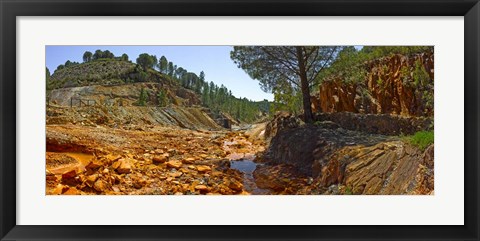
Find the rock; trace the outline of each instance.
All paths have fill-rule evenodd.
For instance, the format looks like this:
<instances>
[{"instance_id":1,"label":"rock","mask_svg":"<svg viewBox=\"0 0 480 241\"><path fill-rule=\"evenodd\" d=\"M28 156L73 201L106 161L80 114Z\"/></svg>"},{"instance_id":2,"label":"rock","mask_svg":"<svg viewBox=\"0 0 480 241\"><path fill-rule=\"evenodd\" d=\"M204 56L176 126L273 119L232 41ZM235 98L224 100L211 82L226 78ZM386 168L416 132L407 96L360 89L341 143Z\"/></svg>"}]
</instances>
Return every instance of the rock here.
<instances>
[{"instance_id":1,"label":"rock","mask_svg":"<svg viewBox=\"0 0 480 241\"><path fill-rule=\"evenodd\" d=\"M433 144L431 145L425 149L423 156L423 158L425 166L431 169L435 168L434 167L434 146Z\"/></svg>"},{"instance_id":2,"label":"rock","mask_svg":"<svg viewBox=\"0 0 480 241\"><path fill-rule=\"evenodd\" d=\"M273 119L268 123L267 124L265 128L264 136L267 143L278 133L284 130L295 128L299 126L299 119L289 113L285 112L276 112Z\"/></svg>"},{"instance_id":3,"label":"rock","mask_svg":"<svg viewBox=\"0 0 480 241\"><path fill-rule=\"evenodd\" d=\"M140 189L143 187L143 183L141 182L137 182L139 181L135 182L134 182L133 186L135 187L133 188Z\"/></svg>"},{"instance_id":4,"label":"rock","mask_svg":"<svg viewBox=\"0 0 480 241\"><path fill-rule=\"evenodd\" d=\"M169 173L169 176L174 177L174 178L182 176L184 174L181 172L173 172Z\"/></svg>"},{"instance_id":5,"label":"rock","mask_svg":"<svg viewBox=\"0 0 480 241\"><path fill-rule=\"evenodd\" d=\"M120 159L111 166L119 173L122 174L126 174L131 172L132 170L132 166L131 161L130 159L122 158Z\"/></svg>"},{"instance_id":6,"label":"rock","mask_svg":"<svg viewBox=\"0 0 480 241\"><path fill-rule=\"evenodd\" d=\"M46 178L47 182L55 182L57 181L57 177L55 175L51 174L46 174Z\"/></svg>"},{"instance_id":7,"label":"rock","mask_svg":"<svg viewBox=\"0 0 480 241\"><path fill-rule=\"evenodd\" d=\"M254 179L256 184L259 188L268 189L272 190L279 193L283 191L290 186L291 182L290 178L292 174L297 176L298 172L293 166L282 164L278 165L270 166L268 165L258 166L253 173Z\"/></svg>"},{"instance_id":8,"label":"rock","mask_svg":"<svg viewBox=\"0 0 480 241\"><path fill-rule=\"evenodd\" d=\"M200 166L196 166L197 171L202 172L207 172L211 171L211 167L204 165L198 165Z\"/></svg>"},{"instance_id":9,"label":"rock","mask_svg":"<svg viewBox=\"0 0 480 241\"><path fill-rule=\"evenodd\" d=\"M85 165L86 170L90 171L94 171L101 167L102 165L102 163L97 161L92 161L88 164L87 165L86 167Z\"/></svg>"},{"instance_id":10,"label":"rock","mask_svg":"<svg viewBox=\"0 0 480 241\"><path fill-rule=\"evenodd\" d=\"M82 193L79 190L73 187L69 187L71 188L67 188L66 191L63 192L63 195L79 195Z\"/></svg>"},{"instance_id":11,"label":"rock","mask_svg":"<svg viewBox=\"0 0 480 241\"><path fill-rule=\"evenodd\" d=\"M319 175L323 167L325 162L329 160L331 155L344 146L349 146L353 144L360 145L372 145L386 140L386 136L365 136L365 134L341 129L329 129L319 128L313 125L307 125L299 127L284 130L275 135L271 140L270 145L262 157L266 161L271 161L280 164L289 164L294 166L301 172L306 175L315 177Z\"/></svg>"},{"instance_id":12,"label":"rock","mask_svg":"<svg viewBox=\"0 0 480 241\"><path fill-rule=\"evenodd\" d=\"M426 194L433 190L433 185L426 184L422 186L423 179L427 174L428 170L425 169L422 164L422 153L417 149L407 145L399 141L391 142L381 143L371 147L351 147L340 150L332 157L331 161L327 163L327 167L346 156L350 156L349 160L344 161L345 166L344 172L340 169L341 176L337 181L342 183L354 194L384 194L391 195L408 194L417 191ZM322 173L322 179L326 175L330 175L335 172L328 171L325 167Z\"/></svg>"},{"instance_id":13,"label":"rock","mask_svg":"<svg viewBox=\"0 0 480 241\"><path fill-rule=\"evenodd\" d=\"M315 115L316 125L323 128L335 129L339 127L349 130L364 132L371 134L394 135L406 134L407 135L413 134L418 131L428 129L432 126L433 118L423 117L410 117L394 116L387 114L360 114L345 112L341 112L337 113L316 113Z\"/></svg>"},{"instance_id":14,"label":"rock","mask_svg":"<svg viewBox=\"0 0 480 241\"><path fill-rule=\"evenodd\" d=\"M228 187L233 190L237 191L241 191L243 188L243 184L242 184L238 181L234 179L230 179L229 184L228 182Z\"/></svg>"},{"instance_id":15,"label":"rock","mask_svg":"<svg viewBox=\"0 0 480 241\"><path fill-rule=\"evenodd\" d=\"M105 192L107 189L108 188L106 182L105 182L102 180L98 180L94 183L93 188L99 192Z\"/></svg>"},{"instance_id":16,"label":"rock","mask_svg":"<svg viewBox=\"0 0 480 241\"><path fill-rule=\"evenodd\" d=\"M348 112L378 114L390 114L406 116L433 116L433 105L427 105L428 97L424 98L423 90L430 88L432 89L431 93L433 98L434 60L434 56L432 52L424 52L406 56L399 54L392 55L369 61L364 64L364 68L366 71L366 78L362 81L358 82L354 81L344 81L341 76L331 76L325 79L320 86L319 91L317 95L312 96L313 111L326 113L333 112ZM423 88L416 88L414 78L402 74L403 70L414 72L417 63L421 63L426 72L428 80L424 84Z\"/></svg>"},{"instance_id":17,"label":"rock","mask_svg":"<svg viewBox=\"0 0 480 241\"><path fill-rule=\"evenodd\" d=\"M169 155L170 154L172 156L176 155L178 152L177 150L172 148L173 149L170 149L167 151Z\"/></svg>"},{"instance_id":18,"label":"rock","mask_svg":"<svg viewBox=\"0 0 480 241\"><path fill-rule=\"evenodd\" d=\"M154 156L152 159L153 162L156 163L163 163L167 161L168 159L166 155L156 155L158 156Z\"/></svg>"},{"instance_id":19,"label":"rock","mask_svg":"<svg viewBox=\"0 0 480 241\"><path fill-rule=\"evenodd\" d=\"M321 128L332 129L336 129L340 128L340 126L334 122L332 121L319 121L315 122L315 125Z\"/></svg>"},{"instance_id":20,"label":"rock","mask_svg":"<svg viewBox=\"0 0 480 241\"><path fill-rule=\"evenodd\" d=\"M113 163L117 161L123 157L121 155L117 155L109 154L104 157L105 158L108 164Z\"/></svg>"},{"instance_id":21,"label":"rock","mask_svg":"<svg viewBox=\"0 0 480 241\"><path fill-rule=\"evenodd\" d=\"M87 176L86 179L86 184L90 187L92 187L97 180L99 176L98 174L92 174L94 175Z\"/></svg>"},{"instance_id":22,"label":"rock","mask_svg":"<svg viewBox=\"0 0 480 241\"><path fill-rule=\"evenodd\" d=\"M74 178L77 174L76 170L72 170L63 174L62 175L62 179L69 179Z\"/></svg>"},{"instance_id":23,"label":"rock","mask_svg":"<svg viewBox=\"0 0 480 241\"><path fill-rule=\"evenodd\" d=\"M189 157L191 158L187 158L183 160L183 163L189 164L193 164L195 162L195 158Z\"/></svg>"},{"instance_id":24,"label":"rock","mask_svg":"<svg viewBox=\"0 0 480 241\"><path fill-rule=\"evenodd\" d=\"M182 167L182 162L178 160L173 160L166 162L167 166L167 167L174 168L178 169Z\"/></svg>"},{"instance_id":25,"label":"rock","mask_svg":"<svg viewBox=\"0 0 480 241\"><path fill-rule=\"evenodd\" d=\"M195 188L195 190L204 191L208 190L208 187L204 185L196 185Z\"/></svg>"},{"instance_id":26,"label":"rock","mask_svg":"<svg viewBox=\"0 0 480 241\"><path fill-rule=\"evenodd\" d=\"M114 186L112 188L114 192L118 192L116 193L120 192L120 189L118 187Z\"/></svg>"}]
</instances>

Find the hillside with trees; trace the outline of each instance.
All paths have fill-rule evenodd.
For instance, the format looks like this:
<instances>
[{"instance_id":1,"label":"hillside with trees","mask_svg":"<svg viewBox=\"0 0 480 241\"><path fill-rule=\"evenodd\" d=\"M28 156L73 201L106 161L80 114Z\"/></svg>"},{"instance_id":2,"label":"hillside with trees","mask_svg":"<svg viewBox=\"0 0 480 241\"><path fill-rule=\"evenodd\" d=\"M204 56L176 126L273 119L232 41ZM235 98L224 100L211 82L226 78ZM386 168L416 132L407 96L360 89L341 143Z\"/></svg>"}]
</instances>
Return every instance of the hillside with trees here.
<instances>
[{"instance_id":1,"label":"hillside with trees","mask_svg":"<svg viewBox=\"0 0 480 241\"><path fill-rule=\"evenodd\" d=\"M109 86L127 84L152 82L155 83L160 83L166 88L156 93L148 93L147 90L142 90L138 97L139 99L138 103L142 106L153 105L158 106L158 102L161 102L160 106L165 106L171 103L178 104L178 102L169 99L167 92L180 92L182 91L172 91L168 88L178 89L180 87L193 91L201 101L201 105L210 109L215 114L226 113L237 120L243 122L252 122L263 117L269 113L270 109L268 101L256 102L247 99L234 96L226 86L213 83L206 80L206 75L202 70L198 75L182 67L178 67L173 63L168 61L165 56L161 56L159 59L154 55L143 53L138 56L135 63L129 60L129 56L125 54L117 57L108 50L97 50L93 54L88 51L83 54L84 63L71 62L69 59L65 64L59 65L50 77L48 68L47 70L47 90L62 88L96 85L105 85ZM153 97L146 95L153 95L161 101L147 101ZM169 98L174 99L175 93Z\"/></svg>"}]
</instances>

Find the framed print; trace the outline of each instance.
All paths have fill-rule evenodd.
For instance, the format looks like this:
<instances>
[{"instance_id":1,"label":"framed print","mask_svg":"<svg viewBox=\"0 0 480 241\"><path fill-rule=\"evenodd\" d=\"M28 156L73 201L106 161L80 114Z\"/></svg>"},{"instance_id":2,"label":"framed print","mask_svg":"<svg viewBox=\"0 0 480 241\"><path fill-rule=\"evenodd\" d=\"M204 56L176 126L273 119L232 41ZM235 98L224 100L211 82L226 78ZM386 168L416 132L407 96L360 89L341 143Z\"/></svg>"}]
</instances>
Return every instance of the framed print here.
<instances>
[{"instance_id":1,"label":"framed print","mask_svg":"<svg viewBox=\"0 0 480 241\"><path fill-rule=\"evenodd\" d=\"M301 1L234 2L230 1L105 1L96 2L68 1L56 2L2 1L1 72L1 233L2 240L139 240L201 239L240 240L356 240L360 239L411 240L429 239L478 240L478 111L479 1L433 1L355 1L351 2Z\"/></svg>"}]
</instances>

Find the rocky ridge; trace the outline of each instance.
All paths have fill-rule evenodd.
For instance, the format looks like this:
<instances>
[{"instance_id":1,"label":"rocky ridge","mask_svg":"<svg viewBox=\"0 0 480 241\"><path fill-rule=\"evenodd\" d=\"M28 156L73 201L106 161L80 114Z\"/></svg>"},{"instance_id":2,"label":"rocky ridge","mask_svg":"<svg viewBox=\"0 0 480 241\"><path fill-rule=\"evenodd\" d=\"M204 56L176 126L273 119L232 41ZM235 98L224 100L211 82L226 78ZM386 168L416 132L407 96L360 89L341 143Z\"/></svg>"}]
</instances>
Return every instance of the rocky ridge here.
<instances>
[{"instance_id":1,"label":"rocky ridge","mask_svg":"<svg viewBox=\"0 0 480 241\"><path fill-rule=\"evenodd\" d=\"M298 123L296 117L280 114L267 126L278 128L267 133L276 133L271 139L269 147L258 161L268 163L253 172L259 187L273 188L281 193L290 194L432 194L434 189L433 161L434 145L429 146L424 152L394 136L386 136L355 131L345 130L333 122L319 126L313 125L296 125L291 123Z\"/></svg>"},{"instance_id":2,"label":"rocky ridge","mask_svg":"<svg viewBox=\"0 0 480 241\"><path fill-rule=\"evenodd\" d=\"M397 54L374 60L367 62L364 67L367 73L365 79L347 83L343 81L341 76L332 76L322 82L316 95L312 97L312 104L314 108L314 112L348 112L368 114L389 114L405 116L433 116L433 91L434 69L434 57L433 52L423 52L425 53L415 54L410 56ZM418 73L418 75L424 75L425 80L419 81L418 76L414 76L418 67L423 67L426 73ZM432 93L428 96L424 93ZM421 66L416 66L418 62Z\"/></svg>"}]
</instances>

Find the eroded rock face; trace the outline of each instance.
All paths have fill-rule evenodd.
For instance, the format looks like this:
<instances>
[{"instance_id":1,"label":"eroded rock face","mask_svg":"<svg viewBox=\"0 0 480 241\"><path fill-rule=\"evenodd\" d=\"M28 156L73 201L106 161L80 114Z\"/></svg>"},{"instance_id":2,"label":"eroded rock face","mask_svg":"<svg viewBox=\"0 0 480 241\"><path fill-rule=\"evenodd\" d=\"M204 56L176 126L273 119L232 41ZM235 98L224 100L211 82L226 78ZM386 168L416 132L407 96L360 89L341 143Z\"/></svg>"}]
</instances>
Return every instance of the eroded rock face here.
<instances>
[{"instance_id":1,"label":"eroded rock face","mask_svg":"<svg viewBox=\"0 0 480 241\"><path fill-rule=\"evenodd\" d=\"M314 112L342 112L344 111L358 113L385 114L392 114L404 116L433 116L433 103L428 103L429 101L424 91L430 93L433 102L434 57L433 53L428 52L409 56L399 55L399 54L375 60L366 63L365 67L367 74L366 78L355 83L344 83L340 77L332 77L323 81L320 87L317 95L312 97L312 103ZM418 82L412 75L416 67L417 60L423 66L429 79L428 83L424 83L420 87ZM410 76L405 76L406 72L410 73Z\"/></svg>"},{"instance_id":2,"label":"eroded rock face","mask_svg":"<svg viewBox=\"0 0 480 241\"><path fill-rule=\"evenodd\" d=\"M278 133L282 131L282 130L286 130L298 127L299 125L300 120L291 114L286 112L277 112L274 117L273 120L268 123L267 124L265 128L264 137L267 143Z\"/></svg>"},{"instance_id":3,"label":"eroded rock face","mask_svg":"<svg viewBox=\"0 0 480 241\"><path fill-rule=\"evenodd\" d=\"M312 185L306 185L304 189L299 188L293 193L302 194L317 194L321 193L336 194L432 194L434 189L434 178L433 145L422 151L402 141L398 138L347 130L338 127L332 128L323 128L313 125L304 125L296 128L284 129L278 132L272 139L269 147L262 157L270 166L254 172L256 180L258 186L272 189L278 192L294 185L283 180L284 172L293 173L290 169L283 168L281 174L275 174L275 169L286 165L295 169L304 178L313 177Z\"/></svg>"},{"instance_id":4,"label":"eroded rock face","mask_svg":"<svg viewBox=\"0 0 480 241\"><path fill-rule=\"evenodd\" d=\"M317 176L321 170L320 166L327 162L329 156L342 147L354 145L372 145L389 139L389 137L377 135L373 135L341 129L327 129L321 128L311 125L305 125L300 127L282 130L272 138L270 145L263 158L270 160L275 163L283 163L292 165L296 167L303 173L309 175Z\"/></svg>"},{"instance_id":5,"label":"eroded rock face","mask_svg":"<svg viewBox=\"0 0 480 241\"><path fill-rule=\"evenodd\" d=\"M410 117L394 116L386 114L359 114L348 112L340 112L336 113L319 113L315 114L315 120L318 121L318 126L326 128L330 128L340 127L346 129L374 134L391 135L398 135L402 134L407 135L413 134L418 131L429 129L433 127L433 118L425 117ZM327 122L334 122L330 124Z\"/></svg>"},{"instance_id":6,"label":"eroded rock face","mask_svg":"<svg viewBox=\"0 0 480 241\"><path fill-rule=\"evenodd\" d=\"M400 141L382 143L369 147L362 147L346 148L336 153L322 170L321 178L323 185L327 186L333 184L330 177L335 176L338 182L351 189L353 194L429 194L434 190L433 181L433 165L429 168L427 163L431 163L430 158L433 158L433 145L423 152L411 146ZM335 169L341 163L345 166L344 170L337 170L337 172L330 172ZM341 175L330 175L336 173Z\"/></svg>"}]
</instances>

